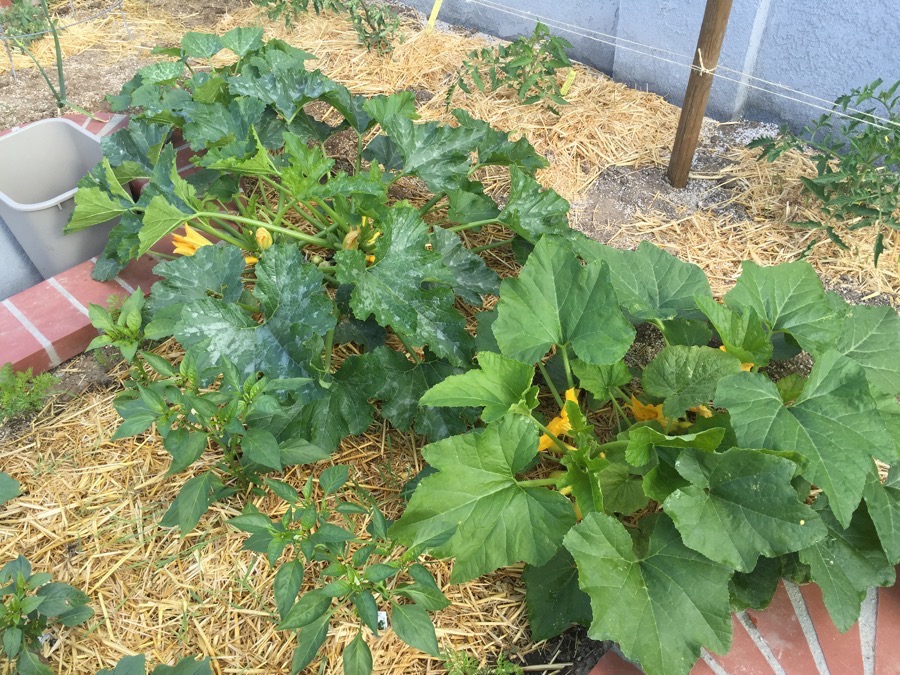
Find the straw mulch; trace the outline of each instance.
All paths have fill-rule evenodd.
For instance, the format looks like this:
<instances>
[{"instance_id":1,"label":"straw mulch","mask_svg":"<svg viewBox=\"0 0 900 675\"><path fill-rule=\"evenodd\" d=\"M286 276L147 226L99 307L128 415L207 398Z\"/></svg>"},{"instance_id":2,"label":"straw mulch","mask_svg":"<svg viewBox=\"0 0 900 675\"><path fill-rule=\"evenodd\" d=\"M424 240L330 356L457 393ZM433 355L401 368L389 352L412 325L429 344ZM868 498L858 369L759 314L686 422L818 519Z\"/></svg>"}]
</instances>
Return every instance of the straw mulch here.
<instances>
[{"instance_id":1,"label":"straw mulch","mask_svg":"<svg viewBox=\"0 0 900 675\"><path fill-rule=\"evenodd\" d=\"M120 383L88 392L45 415L18 440L0 442L0 467L22 480L27 493L6 506L0 516L0 561L24 553L36 567L88 591L98 615L86 628L60 630L47 653L59 673L91 673L127 654L146 652L152 662L170 662L189 654L211 655L216 673L286 673L294 640L276 631L270 592L272 573L263 559L239 549L246 536L223 525L225 518L238 513L243 497L216 506L184 540L156 524L191 472L166 478L169 457L154 435L110 442L119 419L111 403ZM579 66L579 73L559 117L537 106L524 107L503 92L489 95L456 93L454 104L500 128L526 135L552 163L538 178L570 200L583 200L591 183L611 165L663 171L679 111L654 94L635 91ZM705 269L717 294L733 285L742 258L767 264L796 259L809 243L810 234L786 223L809 218L799 190L799 176L810 173L811 163L799 154L788 155L775 164L759 164L750 152L738 147L728 152L724 169L701 184L727 188L728 197L715 206L674 214L657 210L633 214L612 236L611 243L647 238ZM342 18L309 16L293 31L265 20L252 7L226 16L209 30L221 32L235 26L264 23L268 37L280 37L319 56L316 66L363 95L414 89L424 119L451 120L444 106L445 92L460 61L484 40L454 32L423 33L416 24L406 25L406 38L388 58L361 49L351 28ZM518 570L508 570L462 586L447 586L449 565L437 562L431 566L453 604L435 616L441 646L464 649L486 661L500 651L519 653L530 649ZM375 424L365 436L347 440L333 460L353 465L357 479L385 501L389 516L399 513L398 489L419 467L416 439ZM864 297L879 293L894 303L900 290L896 232L878 270L871 266L871 234L863 232L846 236L856 250L847 253L828 243L815 247L809 258L829 285L850 282ZM378 673L443 673L440 661L406 647L390 631L372 643ZM173 45L181 35L181 23L149 4L129 1L126 5L130 25ZM326 673L340 672L338 653L355 632L355 622L342 615L328 638ZM490 189L501 197L508 184L503 170L485 175ZM300 485L308 468L289 471L287 479ZM66 34L64 42L99 43L99 39ZM253 498L259 507L275 514L276 503ZM497 251L498 264L510 264Z\"/></svg>"}]
</instances>

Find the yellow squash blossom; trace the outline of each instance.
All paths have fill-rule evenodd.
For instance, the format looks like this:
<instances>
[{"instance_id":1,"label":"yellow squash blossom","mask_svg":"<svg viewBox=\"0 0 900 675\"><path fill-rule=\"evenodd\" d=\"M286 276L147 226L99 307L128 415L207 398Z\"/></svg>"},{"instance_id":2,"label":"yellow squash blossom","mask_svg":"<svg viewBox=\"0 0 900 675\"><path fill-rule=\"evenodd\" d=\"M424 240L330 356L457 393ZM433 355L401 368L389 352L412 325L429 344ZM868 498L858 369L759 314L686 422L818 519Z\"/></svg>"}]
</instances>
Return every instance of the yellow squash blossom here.
<instances>
[{"instance_id":1,"label":"yellow squash blossom","mask_svg":"<svg viewBox=\"0 0 900 675\"><path fill-rule=\"evenodd\" d=\"M753 363L741 363L741 372L750 372L755 364ZM722 351L728 353L726 347L723 345L718 348Z\"/></svg>"},{"instance_id":2,"label":"yellow squash blossom","mask_svg":"<svg viewBox=\"0 0 900 675\"><path fill-rule=\"evenodd\" d=\"M546 426L557 438L567 435L572 428L571 422L564 405L559 415L551 420ZM539 442L539 450L546 450L556 445L552 437L544 432ZM570 388L565 393L565 401L570 401L577 404L579 390L574 388Z\"/></svg>"},{"instance_id":3,"label":"yellow squash blossom","mask_svg":"<svg viewBox=\"0 0 900 675\"><path fill-rule=\"evenodd\" d=\"M174 253L179 255L190 256L194 255L199 248L205 246L213 244L196 230L189 225L184 225L185 235L172 234L173 243L175 244Z\"/></svg>"},{"instance_id":4,"label":"yellow squash blossom","mask_svg":"<svg viewBox=\"0 0 900 675\"><path fill-rule=\"evenodd\" d=\"M271 247L273 243L273 239L271 233L264 228L258 228L255 233L255 238L261 251L265 251Z\"/></svg>"},{"instance_id":5,"label":"yellow squash blossom","mask_svg":"<svg viewBox=\"0 0 900 675\"><path fill-rule=\"evenodd\" d=\"M625 407L631 410L637 422L650 421L658 421L664 429L685 429L691 426L689 421L671 420L662 414L662 404L644 404L633 395L630 403L626 403ZM705 417L711 416L711 412L704 406L697 406L693 411ZM710 412L708 415L703 411Z\"/></svg>"}]
</instances>

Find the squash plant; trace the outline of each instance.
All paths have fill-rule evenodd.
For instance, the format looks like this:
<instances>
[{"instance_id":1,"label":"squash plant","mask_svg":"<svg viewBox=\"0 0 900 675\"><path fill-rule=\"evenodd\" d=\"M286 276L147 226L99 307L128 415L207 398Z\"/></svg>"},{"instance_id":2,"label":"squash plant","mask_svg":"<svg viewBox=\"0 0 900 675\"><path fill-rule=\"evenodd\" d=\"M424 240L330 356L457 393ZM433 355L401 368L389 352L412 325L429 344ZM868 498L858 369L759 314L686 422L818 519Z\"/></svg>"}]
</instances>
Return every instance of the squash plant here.
<instances>
[{"instance_id":1,"label":"squash plant","mask_svg":"<svg viewBox=\"0 0 900 675\"><path fill-rule=\"evenodd\" d=\"M543 237L517 277L504 280L490 330L493 345L476 355L480 367L438 382L419 401L427 407L480 406L482 425L477 429L430 444L422 455L437 472L423 479L390 534L409 546L442 535L446 540L432 554L456 558L451 580L461 583L505 566L525 561L524 578L534 639L550 638L574 623L588 625L592 638L614 640L650 674L688 673L704 647L721 654L731 647L731 609L767 606L780 576L819 583L834 624L844 632L857 620L868 587L892 585L900 548L896 523L900 513L900 405L900 366L895 357L900 344L900 319L890 307L852 307L824 289L810 265L800 261L766 269L745 261L740 279L721 304L713 299L704 273L645 242L635 251L619 251L585 239ZM667 344L643 368L624 361L641 322L658 326ZM803 349L815 359L810 375L770 380L765 367ZM609 434L596 424L592 410L611 407L618 424ZM548 421L534 410L545 392L554 398L560 414ZM875 460L892 463L886 481L881 481ZM552 351L558 378L542 363ZM708 346L714 333L722 347Z\"/></svg>"},{"instance_id":2,"label":"squash plant","mask_svg":"<svg viewBox=\"0 0 900 675\"><path fill-rule=\"evenodd\" d=\"M217 464L190 479L163 521L188 532L215 498L272 490L291 503L287 520L273 521L247 507L235 526L251 529L251 546L277 557L289 531L292 561L316 571L326 559L345 583L369 564L339 542L304 543L340 511L325 504L333 496L289 493L266 475L327 457L346 436L363 433L378 414L397 429L415 431L431 442L422 452L433 474L421 478L401 519L373 536L378 553L411 577L419 553L455 558L452 581L463 581L522 561L534 638L543 639L581 622L596 639L614 639L652 674L688 672L703 647L725 652L731 643L730 609L768 604L780 576L819 583L836 626L845 631L856 619L867 588L892 584L900 552L900 417L899 318L891 308L852 307L825 289L804 261L766 268L747 262L736 287L718 304L702 271L646 243L633 252L608 248L567 229L567 202L533 178L544 162L529 145L455 110L456 126L418 122L409 92L365 99L305 66L310 55L245 27L219 36L188 33L171 61L144 68L113 102L136 110L129 127L104 141L105 159L80 185L70 230L122 216L96 269L104 277L184 225L191 227L177 242L186 256L157 265L158 281L130 330L148 340L173 336L187 351L180 365L138 351L135 365L143 372L116 403L124 421L116 435L143 433L155 424L173 458L172 472L186 470L211 448ZM518 276L501 282L459 233L491 223L503 224L520 253L532 250ZM276 591L276 607L294 613L302 644L316 648L333 605L376 587L336 585L326 605L320 592L293 611L298 584ZM476 172L488 164L509 166L510 193L502 205L486 194ZM637 325L657 329L666 346L646 364L632 359ZM811 373L774 380L766 373L803 350L815 360ZM372 668L362 629L344 660L355 674ZM176 130L195 153L197 172L183 176L175 166ZM477 336L468 331L462 305L481 310L485 295L500 295L495 311L479 313ZM400 179L413 179L424 191L421 207L396 198ZM195 65L225 48L238 57L230 66L203 70ZM352 138L350 158L328 156L335 135ZM414 644L434 649L425 620L416 621ZM137 177L150 181L137 200L123 186ZM371 629L371 604L366 598L359 619ZM381 603L391 602L393 586L377 590ZM874 460L891 465L884 478Z\"/></svg>"}]
</instances>

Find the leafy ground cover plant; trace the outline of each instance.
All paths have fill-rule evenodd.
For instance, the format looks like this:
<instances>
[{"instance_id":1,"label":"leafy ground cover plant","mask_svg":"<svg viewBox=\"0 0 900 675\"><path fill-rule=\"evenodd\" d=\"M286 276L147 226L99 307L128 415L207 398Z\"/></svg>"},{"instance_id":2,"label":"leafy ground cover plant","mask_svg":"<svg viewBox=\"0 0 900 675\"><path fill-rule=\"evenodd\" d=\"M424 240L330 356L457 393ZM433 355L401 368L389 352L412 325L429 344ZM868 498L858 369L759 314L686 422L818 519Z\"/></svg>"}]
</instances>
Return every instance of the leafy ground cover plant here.
<instances>
[{"instance_id":1,"label":"leafy ground cover plant","mask_svg":"<svg viewBox=\"0 0 900 675\"><path fill-rule=\"evenodd\" d=\"M49 627L55 623L69 627L81 624L93 617L93 610L87 606L88 598L85 594L68 584L52 581L49 573L32 573L31 564L21 555L15 560L8 562L0 569L0 642L4 654L16 667L16 673L23 675L52 675L52 670L42 662L40 655L40 641Z\"/></svg>"},{"instance_id":2,"label":"leafy ground cover plant","mask_svg":"<svg viewBox=\"0 0 900 675\"><path fill-rule=\"evenodd\" d=\"M43 406L44 402L57 381L53 375L46 373L34 376L31 369L23 372L15 372L11 363L6 363L0 369L0 424L21 415L39 411Z\"/></svg>"},{"instance_id":3,"label":"leafy ground cover plant","mask_svg":"<svg viewBox=\"0 0 900 675\"><path fill-rule=\"evenodd\" d=\"M0 472L0 505L1 505L19 496L21 483L5 472Z\"/></svg>"},{"instance_id":4,"label":"leafy ground cover plant","mask_svg":"<svg viewBox=\"0 0 900 675\"><path fill-rule=\"evenodd\" d=\"M883 251L885 228L900 229L900 80L888 87L879 79L837 99L833 107L836 114L826 113L798 135L785 128L776 138L762 138L751 142L749 146L762 149L759 159L773 161L789 149L812 150L817 174L814 178L802 178L806 193L818 203L829 220L837 222L851 230L872 227L877 233L874 249L875 265ZM793 224L824 230L828 238L843 248L848 248L830 222L809 221Z\"/></svg>"},{"instance_id":5,"label":"leafy ground cover plant","mask_svg":"<svg viewBox=\"0 0 900 675\"><path fill-rule=\"evenodd\" d=\"M506 88L514 90L518 99L526 105L542 102L553 112L558 112L552 105L566 105L565 96L576 72L572 69L566 81L561 87L557 77L558 70L573 66L565 51L572 47L568 41L552 34L546 25L538 22L531 37L520 37L508 44L501 44L493 48L487 47L471 52L460 68L455 83L448 89L447 100L448 107L457 88L468 93L473 86L483 93Z\"/></svg>"}]
</instances>

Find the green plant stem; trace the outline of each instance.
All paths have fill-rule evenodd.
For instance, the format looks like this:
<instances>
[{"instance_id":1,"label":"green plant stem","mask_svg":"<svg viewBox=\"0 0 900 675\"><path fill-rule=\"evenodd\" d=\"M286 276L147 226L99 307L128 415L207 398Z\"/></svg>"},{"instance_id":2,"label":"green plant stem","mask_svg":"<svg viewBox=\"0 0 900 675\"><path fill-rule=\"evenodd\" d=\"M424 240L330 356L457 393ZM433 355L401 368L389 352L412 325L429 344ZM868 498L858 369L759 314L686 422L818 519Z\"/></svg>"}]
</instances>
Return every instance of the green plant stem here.
<instances>
[{"instance_id":1,"label":"green plant stem","mask_svg":"<svg viewBox=\"0 0 900 675\"><path fill-rule=\"evenodd\" d=\"M530 419L532 419L541 431L548 435L557 447L564 454L568 452L569 448L546 427L533 417Z\"/></svg>"},{"instance_id":2,"label":"green plant stem","mask_svg":"<svg viewBox=\"0 0 900 675\"><path fill-rule=\"evenodd\" d=\"M420 216L424 216L427 213L440 201L446 196L446 193L442 192L435 195L419 209Z\"/></svg>"},{"instance_id":3,"label":"green plant stem","mask_svg":"<svg viewBox=\"0 0 900 675\"><path fill-rule=\"evenodd\" d=\"M324 239L286 228L270 224L257 220L229 214L225 214L213 212L197 212L188 219L201 218L225 218L232 221L256 227L261 227L268 230L281 233L304 243L316 245L334 250L334 246L331 243ZM231 241L237 246L242 247L242 243Z\"/></svg>"},{"instance_id":4,"label":"green plant stem","mask_svg":"<svg viewBox=\"0 0 900 675\"><path fill-rule=\"evenodd\" d=\"M620 441L614 441L608 442L604 444L599 445L596 449L600 452L612 451L617 450L622 450L626 449L629 443L627 440L622 440Z\"/></svg>"},{"instance_id":5,"label":"green plant stem","mask_svg":"<svg viewBox=\"0 0 900 675\"><path fill-rule=\"evenodd\" d=\"M549 375L543 362L539 361L537 365L539 370L559 408L562 410L564 406L563 401L558 392L552 380Z\"/></svg>"},{"instance_id":6,"label":"green plant stem","mask_svg":"<svg viewBox=\"0 0 900 675\"><path fill-rule=\"evenodd\" d=\"M544 479L536 479L516 481L516 485L523 488L553 486L558 486L558 478L546 478Z\"/></svg>"},{"instance_id":7,"label":"green plant stem","mask_svg":"<svg viewBox=\"0 0 900 675\"><path fill-rule=\"evenodd\" d=\"M470 229L498 222L500 222L495 218L480 221L476 221L468 223L456 225L448 228L446 228L450 231L456 232Z\"/></svg>"},{"instance_id":8,"label":"green plant stem","mask_svg":"<svg viewBox=\"0 0 900 675\"><path fill-rule=\"evenodd\" d=\"M512 244L515 239L515 237L506 239L493 242L480 246L469 249L472 253L480 253L484 251Z\"/></svg>"},{"instance_id":9,"label":"green plant stem","mask_svg":"<svg viewBox=\"0 0 900 675\"><path fill-rule=\"evenodd\" d=\"M614 394L611 398L612 403L618 419L627 420L627 416L622 408L619 404Z\"/></svg>"},{"instance_id":10,"label":"green plant stem","mask_svg":"<svg viewBox=\"0 0 900 675\"><path fill-rule=\"evenodd\" d=\"M403 345L411 357L417 365L422 362L418 355L415 351L409 344L403 336L399 333L395 332L394 333L398 339Z\"/></svg>"},{"instance_id":11,"label":"green plant stem","mask_svg":"<svg viewBox=\"0 0 900 675\"><path fill-rule=\"evenodd\" d=\"M574 389L574 381L570 365L568 353L568 345L559 345L558 348L561 352L562 357L565 370L568 387L570 389Z\"/></svg>"},{"instance_id":12,"label":"green plant stem","mask_svg":"<svg viewBox=\"0 0 900 675\"><path fill-rule=\"evenodd\" d=\"M363 151L363 135L359 132L357 132L357 153L355 165L355 175L359 174L361 170L361 163Z\"/></svg>"},{"instance_id":13,"label":"green plant stem","mask_svg":"<svg viewBox=\"0 0 900 675\"><path fill-rule=\"evenodd\" d=\"M339 223L341 227L345 232L349 232L351 228L341 216L323 200L317 200L315 203L331 218L332 222Z\"/></svg>"}]
</instances>

